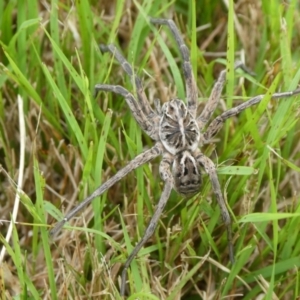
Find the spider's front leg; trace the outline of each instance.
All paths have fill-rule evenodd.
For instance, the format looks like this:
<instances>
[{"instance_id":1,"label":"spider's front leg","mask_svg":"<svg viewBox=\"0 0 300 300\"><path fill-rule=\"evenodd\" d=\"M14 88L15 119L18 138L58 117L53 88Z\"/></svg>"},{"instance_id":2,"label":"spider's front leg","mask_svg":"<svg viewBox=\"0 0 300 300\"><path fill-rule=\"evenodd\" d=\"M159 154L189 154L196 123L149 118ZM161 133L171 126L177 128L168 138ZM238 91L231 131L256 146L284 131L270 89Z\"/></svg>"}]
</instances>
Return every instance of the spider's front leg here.
<instances>
[{"instance_id":1,"label":"spider's front leg","mask_svg":"<svg viewBox=\"0 0 300 300\"><path fill-rule=\"evenodd\" d=\"M233 265L234 261L234 252L232 240L231 218L228 211L227 207L222 194L220 185L218 179L216 169L214 163L207 157L204 154L200 153L196 156L196 159L200 165L204 168L207 174L209 175L213 190L217 200L219 206L221 210L222 218L227 230L227 234L229 253L230 260Z\"/></svg>"},{"instance_id":2,"label":"spider's front leg","mask_svg":"<svg viewBox=\"0 0 300 300\"><path fill-rule=\"evenodd\" d=\"M128 90L123 87L119 85L97 84L95 86L95 92L96 96L100 91L114 92L113 93L123 96L127 104L130 109L133 116L144 132L146 132L149 136L155 140L158 140L157 135L155 132L156 129L154 125L153 127L153 122L150 122L150 121L145 115L139 104L134 97Z\"/></svg>"},{"instance_id":3,"label":"spider's front leg","mask_svg":"<svg viewBox=\"0 0 300 300\"><path fill-rule=\"evenodd\" d=\"M206 104L205 107L201 113L197 118L197 120L200 131L202 131L202 130L210 119L212 115L216 109L219 102L224 85L226 81L226 76L227 70L225 69L221 71L217 80L213 87L212 91ZM236 61L234 67L235 70L240 68L241 69L245 72L253 76L254 75L256 75L248 69L241 61Z\"/></svg>"},{"instance_id":4,"label":"spider's front leg","mask_svg":"<svg viewBox=\"0 0 300 300\"><path fill-rule=\"evenodd\" d=\"M130 254L125 263L123 268L121 282L121 287L120 292L121 296L124 296L126 283L127 271L132 261L137 254L144 245L153 234L157 225L161 215L168 200L173 187L173 179L170 167L173 161L173 156L168 153L164 154L164 155L159 168L160 175L163 180L165 184L162 194L159 201L155 212L151 219L149 224L142 238Z\"/></svg>"},{"instance_id":5,"label":"spider's front leg","mask_svg":"<svg viewBox=\"0 0 300 300\"><path fill-rule=\"evenodd\" d=\"M121 65L123 69L130 77L132 82L135 87L136 93L138 98L138 102L135 98L132 93L131 93L123 87L118 85L96 84L95 89L95 95L100 91L108 91L116 93L121 95L125 98L126 102L130 109L135 119L143 130L150 136L153 140L158 141L158 137L156 127L159 121L159 117L152 109L144 91L140 78L137 76L129 63L120 52L112 43L108 45L100 45L99 47L102 52L109 52L114 55L114 56Z\"/></svg>"},{"instance_id":6,"label":"spider's front leg","mask_svg":"<svg viewBox=\"0 0 300 300\"><path fill-rule=\"evenodd\" d=\"M133 84L136 88L137 95L139 100L139 104L144 114L149 117L155 115L155 114L151 107L146 95L140 78L137 76L129 63L120 52L116 47L116 46L112 44L106 45L101 44L99 47L102 52L109 52L114 55L117 60L121 65L121 66L125 72L129 75Z\"/></svg>"},{"instance_id":7,"label":"spider's front leg","mask_svg":"<svg viewBox=\"0 0 300 300\"><path fill-rule=\"evenodd\" d=\"M206 131L203 136L204 136L204 140L208 141L214 136L218 133L223 126L225 121L229 118L239 114L240 113L244 110L250 107L259 103L266 96L263 94L254 97L243 103L224 112L213 120L208 127ZM300 88L296 89L296 90L288 92L276 93L272 95L271 94L271 98L276 99L284 98L293 96L299 94L300 94Z\"/></svg>"},{"instance_id":8,"label":"spider's front leg","mask_svg":"<svg viewBox=\"0 0 300 300\"><path fill-rule=\"evenodd\" d=\"M162 19L150 18L150 22L153 24L164 25L168 26L172 34L176 41L181 55L183 59L183 66L182 64L184 78L185 78L186 91L187 103L188 108L191 114L195 117L198 103L197 102L198 93L197 88L196 81L192 70L192 66L190 60L190 53L188 48L185 44L176 25L173 20L169 19Z\"/></svg>"}]
</instances>

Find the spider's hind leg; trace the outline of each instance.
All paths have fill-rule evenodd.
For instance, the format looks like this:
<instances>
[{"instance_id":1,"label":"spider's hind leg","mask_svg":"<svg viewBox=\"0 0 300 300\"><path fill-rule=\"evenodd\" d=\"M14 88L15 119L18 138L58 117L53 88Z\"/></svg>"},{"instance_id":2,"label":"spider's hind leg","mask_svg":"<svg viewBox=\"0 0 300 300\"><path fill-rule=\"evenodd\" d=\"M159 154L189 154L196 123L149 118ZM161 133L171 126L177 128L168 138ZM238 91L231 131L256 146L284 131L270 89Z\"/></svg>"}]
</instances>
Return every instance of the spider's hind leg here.
<instances>
[{"instance_id":1,"label":"spider's hind leg","mask_svg":"<svg viewBox=\"0 0 300 300\"><path fill-rule=\"evenodd\" d=\"M173 156L168 153L165 153L163 158L160 164L159 171L161 177L165 183L165 185L159 201L157 205L156 209L142 238L141 239L132 251L128 257L124 265L123 271L122 272L121 289L120 293L123 297L125 293L126 280L127 274L127 270L134 258L149 239L153 234L157 226L159 219L170 196L173 186L173 180L172 173L170 169L173 160Z\"/></svg>"},{"instance_id":2,"label":"spider's hind leg","mask_svg":"<svg viewBox=\"0 0 300 300\"><path fill-rule=\"evenodd\" d=\"M223 197L216 170L214 163L207 157L201 153L199 153L196 157L196 158L199 163L205 170L205 171L209 176L213 190L214 193L221 211L222 218L227 230L227 238L229 253L229 257L232 264L233 264L235 260L234 257L234 251L232 239L232 231L231 218L226 205L225 201Z\"/></svg>"}]
</instances>

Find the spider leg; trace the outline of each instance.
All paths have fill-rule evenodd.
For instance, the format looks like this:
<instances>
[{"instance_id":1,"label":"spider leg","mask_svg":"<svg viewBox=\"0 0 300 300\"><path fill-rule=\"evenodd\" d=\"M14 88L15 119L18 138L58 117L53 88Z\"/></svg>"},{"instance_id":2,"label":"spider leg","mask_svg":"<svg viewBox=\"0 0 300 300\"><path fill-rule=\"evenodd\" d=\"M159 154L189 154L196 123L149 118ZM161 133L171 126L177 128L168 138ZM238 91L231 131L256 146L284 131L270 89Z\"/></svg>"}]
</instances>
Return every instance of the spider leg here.
<instances>
[{"instance_id":1,"label":"spider leg","mask_svg":"<svg viewBox=\"0 0 300 300\"><path fill-rule=\"evenodd\" d=\"M227 236L230 260L233 265L234 261L234 251L232 241L231 216L230 218L230 216L223 197L218 179L216 169L214 163L207 157L201 153L199 153L196 157L196 159L199 163L202 167L203 166L206 172L209 176L212 186L215 195L219 206L221 210L221 212L222 218L227 230Z\"/></svg>"},{"instance_id":2,"label":"spider leg","mask_svg":"<svg viewBox=\"0 0 300 300\"><path fill-rule=\"evenodd\" d=\"M100 91L107 91L122 95L125 98L126 102L130 109L135 119L140 126L152 139L157 140L159 139L158 134L156 128L153 123L153 120L152 122L147 118L136 100L132 94L127 90L123 87L118 85L96 84L95 87L95 94L96 94Z\"/></svg>"},{"instance_id":3,"label":"spider leg","mask_svg":"<svg viewBox=\"0 0 300 300\"><path fill-rule=\"evenodd\" d=\"M102 43L99 47L102 52L109 52L114 55L114 56L121 65L121 66L125 72L129 75L132 81L136 88L137 95L139 100L139 104L137 105L141 105L141 107L144 113L147 117L152 117L156 115L154 111L152 109L147 98L145 93L140 79L135 74L131 66L128 61L124 58L117 48L112 44L106 45L102 45Z\"/></svg>"},{"instance_id":4,"label":"spider leg","mask_svg":"<svg viewBox=\"0 0 300 300\"><path fill-rule=\"evenodd\" d=\"M173 156L167 153L164 156L160 164L159 170L161 177L165 183L165 185L159 201L155 212L151 219L149 224L142 238L135 247L128 257L125 263L122 271L121 284L120 292L121 296L124 296L126 283L127 271L132 261L137 254L151 236L152 236L159 221L159 219L168 200L173 187L173 179L172 174L170 168L173 160Z\"/></svg>"},{"instance_id":5,"label":"spider leg","mask_svg":"<svg viewBox=\"0 0 300 300\"><path fill-rule=\"evenodd\" d=\"M216 83L214 85L212 91L203 111L201 113L197 118L198 125L200 130L202 130L211 117L215 110L219 102L224 85L226 81L226 73L227 73L226 69L225 69L220 72L220 73ZM238 61L236 61L234 69L242 68L240 69L242 69L247 73L254 75L242 62Z\"/></svg>"},{"instance_id":6,"label":"spider leg","mask_svg":"<svg viewBox=\"0 0 300 300\"><path fill-rule=\"evenodd\" d=\"M189 50L185 44L182 38L178 29L173 20L169 19L160 19L150 18L150 22L154 24L163 25L167 25L169 28L176 41L183 59L183 74L185 79L187 99L187 106L191 114L195 117L197 108L197 99L198 95L196 82L194 76L190 60L190 55Z\"/></svg>"},{"instance_id":7,"label":"spider leg","mask_svg":"<svg viewBox=\"0 0 300 300\"><path fill-rule=\"evenodd\" d=\"M54 236L64 225L67 222L86 206L95 198L103 194L107 190L133 170L146 163L152 160L161 154L162 154L164 148L161 143L156 143L155 146L150 149L145 151L137 156L127 164L124 168L120 170L112 177L95 190L93 193L86 198L79 204L75 207L68 213L65 216L61 221L56 224L54 228L50 230L50 236Z\"/></svg>"},{"instance_id":8,"label":"spider leg","mask_svg":"<svg viewBox=\"0 0 300 300\"><path fill-rule=\"evenodd\" d=\"M238 114L244 110L254 105L259 103L264 97L266 95L258 95L239 105L226 111L214 119L208 127L207 130L204 134L204 140L208 141L216 134L217 134L222 127L225 121L229 118ZM276 93L271 96L272 98L277 99L283 98L290 97L297 94L300 94L300 88L293 91L288 92Z\"/></svg>"}]
</instances>

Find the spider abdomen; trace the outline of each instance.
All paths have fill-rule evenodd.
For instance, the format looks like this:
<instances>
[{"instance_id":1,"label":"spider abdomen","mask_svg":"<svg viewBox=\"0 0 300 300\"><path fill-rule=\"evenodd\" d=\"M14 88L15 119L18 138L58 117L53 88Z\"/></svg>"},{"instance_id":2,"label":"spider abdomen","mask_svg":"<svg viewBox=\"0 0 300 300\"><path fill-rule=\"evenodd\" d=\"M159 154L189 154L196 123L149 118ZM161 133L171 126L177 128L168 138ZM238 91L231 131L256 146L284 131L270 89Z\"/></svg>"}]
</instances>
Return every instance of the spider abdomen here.
<instances>
[{"instance_id":1,"label":"spider abdomen","mask_svg":"<svg viewBox=\"0 0 300 300\"><path fill-rule=\"evenodd\" d=\"M176 155L172 167L172 172L174 180L174 187L177 192L186 196L192 196L199 192L202 181L200 169L200 165L199 164L190 151L182 151Z\"/></svg>"},{"instance_id":2,"label":"spider abdomen","mask_svg":"<svg viewBox=\"0 0 300 300\"><path fill-rule=\"evenodd\" d=\"M185 150L195 151L198 145L200 138L200 132L196 121L188 110L184 103L178 99L173 99L166 103L162 107L162 113L160 122L159 133L160 138L164 146L170 153L174 155Z\"/></svg>"}]
</instances>

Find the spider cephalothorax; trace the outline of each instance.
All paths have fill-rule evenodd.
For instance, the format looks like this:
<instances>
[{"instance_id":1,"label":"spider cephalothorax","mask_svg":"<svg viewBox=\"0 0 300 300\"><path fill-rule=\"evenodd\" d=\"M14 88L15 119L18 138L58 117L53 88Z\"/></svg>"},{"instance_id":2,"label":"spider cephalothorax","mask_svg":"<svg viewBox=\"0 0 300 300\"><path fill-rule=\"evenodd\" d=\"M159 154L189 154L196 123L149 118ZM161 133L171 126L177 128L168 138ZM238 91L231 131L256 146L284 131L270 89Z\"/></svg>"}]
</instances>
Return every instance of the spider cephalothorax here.
<instances>
[{"instance_id":1,"label":"spider cephalothorax","mask_svg":"<svg viewBox=\"0 0 300 300\"><path fill-rule=\"evenodd\" d=\"M171 20L163 19L151 19L152 24L167 25L175 38L183 59L183 73L186 85L186 91L187 105L179 99L173 99L163 105L161 109L153 110L144 92L141 81L135 74L129 64L114 45L99 45L102 52L111 52L119 62L124 70L131 78L136 90L138 102L131 92L120 86L104 84L96 84L95 91L109 91L123 96L135 119L144 132L155 141L155 145L151 148L138 155L123 168L98 188L65 216L51 231L52 236L59 231L64 224L87 205L96 197L102 194L131 171L161 155L162 159L159 168L160 175L165 184L154 214L142 238L129 255L122 272L121 295L125 295L125 290L127 270L135 256L152 235L173 188L185 196L191 196L200 191L201 181L200 165L208 175L216 198L221 211L221 215L227 230L228 248L230 260L234 263L234 254L232 242L231 219L223 198L214 163L200 151L200 132L208 123L218 104L226 78L226 70L222 71L202 112L197 117L197 87L189 57L189 51L180 35L175 23ZM224 112L210 123L203 135L203 139L207 141L221 129L225 120L258 103L263 99L264 95L259 95L235 107ZM290 92L272 94L272 98L281 98L290 96L300 93L300 89ZM244 66L241 62L237 62L234 68L243 68Z\"/></svg>"},{"instance_id":2,"label":"spider cephalothorax","mask_svg":"<svg viewBox=\"0 0 300 300\"><path fill-rule=\"evenodd\" d=\"M192 115L188 110L186 106L183 101L178 99L174 99L163 104L161 112L162 113L159 128L159 133L160 139L164 146L170 153L174 155L185 150L195 151L197 149L200 139L200 133L197 122Z\"/></svg>"}]
</instances>

